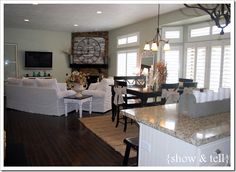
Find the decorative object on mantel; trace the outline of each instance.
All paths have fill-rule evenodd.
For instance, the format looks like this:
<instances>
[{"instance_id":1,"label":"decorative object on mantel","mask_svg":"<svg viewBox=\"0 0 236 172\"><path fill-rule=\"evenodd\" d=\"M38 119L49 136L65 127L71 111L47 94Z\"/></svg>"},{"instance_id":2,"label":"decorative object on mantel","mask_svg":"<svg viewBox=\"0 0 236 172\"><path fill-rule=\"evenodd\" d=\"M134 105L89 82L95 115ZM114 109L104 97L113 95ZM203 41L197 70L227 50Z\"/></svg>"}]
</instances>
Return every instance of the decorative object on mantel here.
<instances>
[{"instance_id":1,"label":"decorative object on mantel","mask_svg":"<svg viewBox=\"0 0 236 172\"><path fill-rule=\"evenodd\" d=\"M81 92L87 88L87 80L86 78L88 74L81 72L77 71L73 71L70 76L67 74L66 73L67 79L66 77L67 88L72 89L73 89L78 92Z\"/></svg>"},{"instance_id":2,"label":"decorative object on mantel","mask_svg":"<svg viewBox=\"0 0 236 172\"><path fill-rule=\"evenodd\" d=\"M221 29L220 35L222 35L224 34L224 30L223 29L231 22L230 19L230 4L193 4L189 5L187 4L183 4L187 7L190 8L194 8L202 10L210 15L211 19L215 22L216 26Z\"/></svg>"},{"instance_id":3,"label":"decorative object on mantel","mask_svg":"<svg viewBox=\"0 0 236 172\"><path fill-rule=\"evenodd\" d=\"M178 105L178 113L184 115L190 116L194 118L195 117L199 117L204 116L217 114L226 112L230 112L230 88L219 88L218 92L214 92L211 90L209 90L205 92L196 91L192 91L191 88L184 88L184 92L183 93L180 97Z\"/></svg>"},{"instance_id":4,"label":"decorative object on mantel","mask_svg":"<svg viewBox=\"0 0 236 172\"><path fill-rule=\"evenodd\" d=\"M155 90L158 90L160 88L161 84L162 84L166 83L166 79L168 74L167 73L167 64L162 60L161 60L157 62L156 65L156 70L154 71L153 78L150 80L152 80L152 84L151 84Z\"/></svg>"},{"instance_id":5,"label":"decorative object on mantel","mask_svg":"<svg viewBox=\"0 0 236 172\"><path fill-rule=\"evenodd\" d=\"M168 42L170 41L162 39L162 37L160 33L160 27L159 23L160 19L160 4L158 4L158 13L157 20L158 18L157 23L157 28L155 38L154 36L153 40L147 41L144 47L144 50L147 51L155 51L155 52L159 50L160 46L161 43L165 43L164 44L163 50L165 51L170 50L170 46ZM151 42L151 46L150 48L150 44Z\"/></svg>"}]
</instances>

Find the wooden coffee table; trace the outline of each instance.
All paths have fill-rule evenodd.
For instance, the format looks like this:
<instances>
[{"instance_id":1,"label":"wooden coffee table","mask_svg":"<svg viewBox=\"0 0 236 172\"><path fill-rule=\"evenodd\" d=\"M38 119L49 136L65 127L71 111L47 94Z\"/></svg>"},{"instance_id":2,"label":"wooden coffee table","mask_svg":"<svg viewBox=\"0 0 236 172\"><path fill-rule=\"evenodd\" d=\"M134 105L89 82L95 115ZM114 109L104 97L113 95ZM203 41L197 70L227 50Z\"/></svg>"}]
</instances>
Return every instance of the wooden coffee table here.
<instances>
[{"instance_id":1,"label":"wooden coffee table","mask_svg":"<svg viewBox=\"0 0 236 172\"><path fill-rule=\"evenodd\" d=\"M93 113L92 112L92 96L87 95L83 95L80 97L72 96L64 97L65 111L65 115L67 118L67 104L70 103L77 104L76 112L78 112L78 108L79 110L79 115L81 119L82 117L82 107L83 103L88 102L89 102L89 114Z\"/></svg>"}]
</instances>

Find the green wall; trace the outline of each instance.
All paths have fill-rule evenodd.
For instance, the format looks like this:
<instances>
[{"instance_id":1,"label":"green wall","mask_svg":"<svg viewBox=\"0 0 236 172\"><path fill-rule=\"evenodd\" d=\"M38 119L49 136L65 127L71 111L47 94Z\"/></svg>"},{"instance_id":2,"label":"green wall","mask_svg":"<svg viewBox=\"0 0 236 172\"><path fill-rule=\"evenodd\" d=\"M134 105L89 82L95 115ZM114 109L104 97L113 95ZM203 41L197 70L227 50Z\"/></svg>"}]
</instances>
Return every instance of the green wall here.
<instances>
[{"instance_id":1,"label":"green wall","mask_svg":"<svg viewBox=\"0 0 236 172\"><path fill-rule=\"evenodd\" d=\"M139 46L134 46L133 48L139 49L140 53L143 49L145 42L148 41L152 40L155 35L157 26L157 17L154 17L147 20L120 28L113 30L112 29L109 33L109 75L112 76L116 75L117 66L116 65L117 55L117 51L119 51L127 49L128 48L117 48L117 37L123 35L139 32L140 36L140 41ZM168 13L160 15L160 26L170 25L174 25L176 26L186 24L184 23L196 22L195 18L200 18L198 17L204 15L204 13L197 13L193 10L188 8L184 8L179 10L178 10ZM130 46L129 49L131 48Z\"/></svg>"},{"instance_id":2,"label":"green wall","mask_svg":"<svg viewBox=\"0 0 236 172\"><path fill-rule=\"evenodd\" d=\"M16 43L18 47L18 68L19 78L27 74L31 75L35 71L36 73L40 71L42 76L44 70L37 69L33 70L29 70L25 69L24 64L24 51L48 51L53 52L53 68L50 70L46 70L46 73L50 73L54 77L60 82L65 82L66 73L68 73L72 70L69 67L69 60L67 56L61 51L68 50L71 45L71 32L57 32L53 31L33 30L26 29L8 28L4 28L4 42L11 43Z\"/></svg>"}]
</instances>

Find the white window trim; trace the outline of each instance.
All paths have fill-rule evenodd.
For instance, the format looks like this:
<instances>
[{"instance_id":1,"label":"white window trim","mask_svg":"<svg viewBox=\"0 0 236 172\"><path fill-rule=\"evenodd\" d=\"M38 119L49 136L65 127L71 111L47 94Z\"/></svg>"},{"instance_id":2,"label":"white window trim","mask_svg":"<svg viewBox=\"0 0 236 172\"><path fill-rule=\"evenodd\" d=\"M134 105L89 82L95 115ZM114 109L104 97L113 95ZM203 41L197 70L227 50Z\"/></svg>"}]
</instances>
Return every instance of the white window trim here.
<instances>
[{"instance_id":1,"label":"white window trim","mask_svg":"<svg viewBox=\"0 0 236 172\"><path fill-rule=\"evenodd\" d=\"M134 46L138 46L140 41L140 33L138 32L130 34L119 36L117 38L117 48L121 48ZM120 45L118 44L118 40L124 38L129 39L127 38L132 36L137 36L137 42L132 43L128 43Z\"/></svg>"},{"instance_id":2,"label":"white window trim","mask_svg":"<svg viewBox=\"0 0 236 172\"><path fill-rule=\"evenodd\" d=\"M169 40L169 43L182 43L183 41L183 26L178 26L180 27L163 27L162 29L162 33L163 37L165 40ZM174 39L170 39L165 37L165 32L167 31L179 31L180 33L180 38Z\"/></svg>"},{"instance_id":3,"label":"white window trim","mask_svg":"<svg viewBox=\"0 0 236 172\"><path fill-rule=\"evenodd\" d=\"M212 22L208 21L210 22L205 22L198 24L189 25L187 26L188 30L188 42L201 41L206 41L218 39L223 39L230 38L230 33L224 33L224 35L216 34L212 34L212 27L215 26L214 22ZM191 37L191 30L194 29L202 28L203 27L210 27L210 31L209 35L202 36L196 37Z\"/></svg>"}]
</instances>

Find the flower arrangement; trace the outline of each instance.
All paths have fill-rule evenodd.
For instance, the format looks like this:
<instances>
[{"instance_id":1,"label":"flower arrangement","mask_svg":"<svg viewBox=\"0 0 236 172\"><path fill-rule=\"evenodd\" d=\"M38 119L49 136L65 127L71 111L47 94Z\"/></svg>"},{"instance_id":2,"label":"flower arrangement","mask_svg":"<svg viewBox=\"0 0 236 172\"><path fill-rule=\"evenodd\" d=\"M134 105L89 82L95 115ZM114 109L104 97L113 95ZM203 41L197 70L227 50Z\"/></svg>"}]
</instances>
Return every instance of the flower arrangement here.
<instances>
[{"instance_id":1,"label":"flower arrangement","mask_svg":"<svg viewBox=\"0 0 236 172\"><path fill-rule=\"evenodd\" d=\"M72 88L76 85L74 84L79 84L81 86L85 86L87 83L87 74L82 72L77 71L73 71L69 77L67 73L67 76L66 81L68 88Z\"/></svg>"},{"instance_id":2,"label":"flower arrangement","mask_svg":"<svg viewBox=\"0 0 236 172\"><path fill-rule=\"evenodd\" d=\"M157 62L156 67L158 75L158 86L160 86L160 84L166 83L166 79L168 74L167 73L167 66L165 62L161 60L162 61Z\"/></svg>"},{"instance_id":3,"label":"flower arrangement","mask_svg":"<svg viewBox=\"0 0 236 172\"><path fill-rule=\"evenodd\" d=\"M167 67L166 63L162 60L161 60L157 62L155 68L156 66L156 70L154 71L154 75L153 79L152 84L155 88L157 85L159 89L161 85L161 84L166 83L167 73Z\"/></svg>"}]
</instances>

